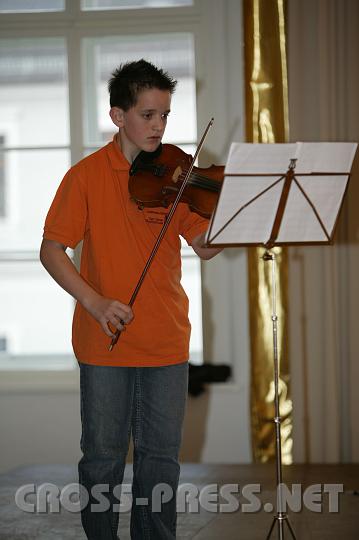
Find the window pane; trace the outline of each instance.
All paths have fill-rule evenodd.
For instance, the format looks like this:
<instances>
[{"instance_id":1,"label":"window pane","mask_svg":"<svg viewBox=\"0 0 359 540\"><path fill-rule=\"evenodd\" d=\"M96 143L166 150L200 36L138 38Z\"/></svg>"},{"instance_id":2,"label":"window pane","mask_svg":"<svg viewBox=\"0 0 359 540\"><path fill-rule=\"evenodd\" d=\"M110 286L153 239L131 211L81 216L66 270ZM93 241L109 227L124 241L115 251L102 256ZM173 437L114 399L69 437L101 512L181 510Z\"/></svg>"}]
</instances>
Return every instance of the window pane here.
<instances>
[{"instance_id":1,"label":"window pane","mask_svg":"<svg viewBox=\"0 0 359 540\"><path fill-rule=\"evenodd\" d=\"M5 350L0 351L0 367L2 358L14 355L57 354L71 354L71 320L74 304L73 299L61 289L47 273L38 261L31 262L1 262L0 267L0 303L2 308L0 312L0 336L5 344Z\"/></svg>"},{"instance_id":2,"label":"window pane","mask_svg":"<svg viewBox=\"0 0 359 540\"><path fill-rule=\"evenodd\" d=\"M39 263L38 254L42 236L44 219L59 183L70 164L69 150L21 150L21 151L2 151L6 181L5 186L5 215L0 220L0 306L0 336L5 344L4 350L0 354L0 364L3 368L1 359L14 355L25 355L30 359L30 355L55 354L62 355L71 353L71 319L74 302L50 277ZM28 368L35 367L32 359Z\"/></svg>"},{"instance_id":3,"label":"window pane","mask_svg":"<svg viewBox=\"0 0 359 540\"><path fill-rule=\"evenodd\" d=\"M65 6L65 0L0 0L0 12L36 12L59 11L64 10Z\"/></svg>"},{"instance_id":4,"label":"window pane","mask_svg":"<svg viewBox=\"0 0 359 540\"><path fill-rule=\"evenodd\" d=\"M193 255L192 249L187 247L184 251L182 258L182 278L181 283L186 292L187 295L190 300L189 305L189 316L192 327L190 343L190 361L194 364L203 364L203 347L202 324L202 308L201 285L201 263L199 257Z\"/></svg>"},{"instance_id":5,"label":"window pane","mask_svg":"<svg viewBox=\"0 0 359 540\"><path fill-rule=\"evenodd\" d=\"M39 39L0 40L0 136L5 137L5 147L9 147L65 145L69 145L69 122L67 72L67 59L65 43L64 39L43 38Z\"/></svg>"},{"instance_id":6,"label":"window pane","mask_svg":"<svg viewBox=\"0 0 359 540\"><path fill-rule=\"evenodd\" d=\"M143 58L162 68L179 81L172 100L172 111L168 121L164 142L190 143L196 140L196 103L195 70L193 38L191 34L174 33L172 34L158 34L84 39L84 49L83 47L85 72L84 77L85 109L84 113L85 123L85 141L87 146L98 146L111 139L113 134L116 130L109 117L109 99L107 84L112 72L123 63Z\"/></svg>"},{"instance_id":7,"label":"window pane","mask_svg":"<svg viewBox=\"0 0 359 540\"><path fill-rule=\"evenodd\" d=\"M115 9L150 8L166 7L189 6L193 5L193 0L124 0L82 0L81 5L83 10L92 10Z\"/></svg>"},{"instance_id":8,"label":"window pane","mask_svg":"<svg viewBox=\"0 0 359 540\"><path fill-rule=\"evenodd\" d=\"M63 150L24 150L4 152L5 192L5 205L4 215L0 220L0 250L9 252L24 251L38 251L41 242L44 220L52 199L61 180L70 165L69 151Z\"/></svg>"}]
</instances>

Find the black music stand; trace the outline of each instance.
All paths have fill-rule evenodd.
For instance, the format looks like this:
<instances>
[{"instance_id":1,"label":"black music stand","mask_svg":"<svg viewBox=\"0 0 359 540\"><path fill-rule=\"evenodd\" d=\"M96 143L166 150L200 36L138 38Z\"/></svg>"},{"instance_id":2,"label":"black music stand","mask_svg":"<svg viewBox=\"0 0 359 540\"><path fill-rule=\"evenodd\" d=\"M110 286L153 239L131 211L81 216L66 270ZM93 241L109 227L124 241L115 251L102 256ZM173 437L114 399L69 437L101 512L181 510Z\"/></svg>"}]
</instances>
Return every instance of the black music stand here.
<instances>
[{"instance_id":1,"label":"black music stand","mask_svg":"<svg viewBox=\"0 0 359 540\"><path fill-rule=\"evenodd\" d=\"M265 248L263 260L272 262L272 317L274 374L274 390L276 450L277 511L266 539L269 540L277 521L278 527L278 540L284 540L284 523L286 523L292 538L296 538L286 512L283 497L281 439L281 420L279 406L279 368L277 338L276 287L276 275L275 254L271 249L276 246L318 244L328 244L332 242L335 228L348 183L352 164L357 147L357 143L318 143L264 144L232 143L225 171L225 178L217 205L212 217L206 237L207 247L260 246Z\"/></svg>"}]
</instances>

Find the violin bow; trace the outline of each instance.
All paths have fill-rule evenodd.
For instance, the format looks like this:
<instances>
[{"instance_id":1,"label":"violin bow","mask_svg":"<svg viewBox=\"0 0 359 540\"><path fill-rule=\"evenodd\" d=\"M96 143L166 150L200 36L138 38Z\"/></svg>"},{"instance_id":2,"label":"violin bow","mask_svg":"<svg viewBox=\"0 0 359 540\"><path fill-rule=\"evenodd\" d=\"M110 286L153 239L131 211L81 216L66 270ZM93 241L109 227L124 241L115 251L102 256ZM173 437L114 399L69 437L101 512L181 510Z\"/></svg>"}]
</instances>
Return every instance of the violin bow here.
<instances>
[{"instance_id":1,"label":"violin bow","mask_svg":"<svg viewBox=\"0 0 359 540\"><path fill-rule=\"evenodd\" d=\"M146 275L157 252L163 238L169 226L173 216L179 203L192 171L196 160L201 150L207 135L214 122L214 118L212 117L203 134L191 163L188 169L185 177L165 222L162 227L151 253L149 256L145 266L131 297L128 305L132 308ZM112 351L118 340L121 334L121 330L117 329L112 339L108 350Z\"/></svg>"}]
</instances>

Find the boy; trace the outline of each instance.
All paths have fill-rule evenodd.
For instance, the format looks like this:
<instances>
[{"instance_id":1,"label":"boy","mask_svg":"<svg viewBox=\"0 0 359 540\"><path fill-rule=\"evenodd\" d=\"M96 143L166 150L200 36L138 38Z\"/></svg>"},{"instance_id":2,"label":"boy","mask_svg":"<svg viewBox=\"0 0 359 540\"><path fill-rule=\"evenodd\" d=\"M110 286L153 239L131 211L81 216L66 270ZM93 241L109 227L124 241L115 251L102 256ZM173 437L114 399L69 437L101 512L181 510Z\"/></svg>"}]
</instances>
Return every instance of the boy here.
<instances>
[{"instance_id":1,"label":"boy","mask_svg":"<svg viewBox=\"0 0 359 540\"><path fill-rule=\"evenodd\" d=\"M77 300L73 322L73 348L80 367L82 436L81 441L82 458L79 463L79 481L89 494L89 503L81 512L82 524L89 540L117 539L118 514L113 507L119 502L112 490L121 484L131 432L134 444L131 525L131 538L139 540L152 539L174 539L176 532L176 493L179 475L178 456L187 390L187 368L190 328L188 317L188 300L180 284L181 271L179 234L183 236L201 258L209 259L220 250L202 248L208 221L189 211L187 204L180 203L137 298L134 312L127 304L168 212L165 208L139 210L128 194L129 168L140 151L153 152L158 148L164 133L176 82L164 72L144 60L121 65L109 81L110 103L110 117L119 130L112 142L72 167L65 176L57 192L46 219L40 255L41 262L56 281ZM153 491L159 484L166 484L174 496L154 511ZM66 255L67 247L75 248L83 240L80 274ZM94 490L102 488L110 503L105 511L91 511L91 503L98 503ZM123 331L117 344L110 353L109 346L116 328Z\"/></svg>"}]
</instances>

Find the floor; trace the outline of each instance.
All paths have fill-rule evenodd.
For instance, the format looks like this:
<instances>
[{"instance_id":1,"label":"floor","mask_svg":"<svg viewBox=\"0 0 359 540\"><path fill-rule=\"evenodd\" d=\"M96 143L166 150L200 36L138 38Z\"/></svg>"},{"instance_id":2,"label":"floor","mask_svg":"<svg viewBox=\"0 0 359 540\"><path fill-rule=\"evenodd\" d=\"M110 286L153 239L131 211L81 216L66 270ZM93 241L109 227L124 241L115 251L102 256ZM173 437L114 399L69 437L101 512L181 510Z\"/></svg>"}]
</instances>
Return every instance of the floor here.
<instances>
[{"instance_id":1,"label":"floor","mask_svg":"<svg viewBox=\"0 0 359 540\"><path fill-rule=\"evenodd\" d=\"M178 539L209 540L266 540L273 522L274 526L270 539L293 539L287 521L292 528L297 540L359 540L359 465L299 465L283 467L283 480L289 486L292 497L286 492L288 514L282 525L282 537L280 533L275 504L275 465L213 465L183 464L182 469L178 502ZM37 513L22 511L15 503L15 494L20 486L35 484L36 488L47 482L64 494L63 487L77 482L76 467L63 465L23 466L0 476L0 540L85 540L78 512L74 512L74 506L64 504L60 512L39 507ZM121 540L128 540L129 512L124 510L121 514L119 532ZM126 468L124 483L129 487L131 480L131 466ZM36 501L36 496L30 494L24 500L29 505ZM186 504L184 494L186 490L190 497Z\"/></svg>"}]
</instances>

